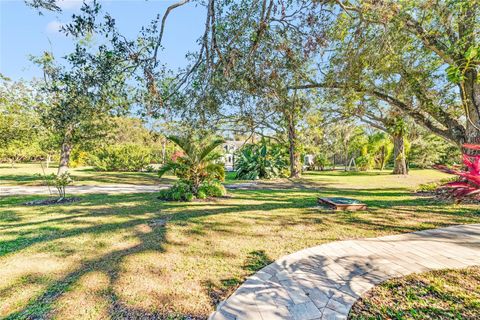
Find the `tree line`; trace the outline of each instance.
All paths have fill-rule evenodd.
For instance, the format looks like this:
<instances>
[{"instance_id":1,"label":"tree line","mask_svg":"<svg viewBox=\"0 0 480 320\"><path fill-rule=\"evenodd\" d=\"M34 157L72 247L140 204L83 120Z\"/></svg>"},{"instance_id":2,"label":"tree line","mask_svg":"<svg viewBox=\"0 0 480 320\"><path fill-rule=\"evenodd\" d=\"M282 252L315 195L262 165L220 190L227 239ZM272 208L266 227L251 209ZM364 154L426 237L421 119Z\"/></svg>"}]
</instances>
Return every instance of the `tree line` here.
<instances>
[{"instance_id":1,"label":"tree line","mask_svg":"<svg viewBox=\"0 0 480 320\"><path fill-rule=\"evenodd\" d=\"M208 130L236 130L280 140L288 145L290 176L295 177L301 173L302 159L301 129L309 120L306 115L317 114L317 123L322 129L345 119L373 127L388 135L393 144L394 173L407 173L406 137L413 124L459 147L464 143L479 143L480 129L479 37L478 0L426 1L344 1L268 0L246 1L210 0L206 1L182 0L171 5L153 21L147 21L136 39L126 39L117 28L114 19L95 1L83 5L81 13L72 17L72 22L62 29L76 43L75 51L60 64L48 53L36 60L45 72L44 91L50 93L51 116L64 131L60 159L64 162L76 141L77 125L72 125L66 114L97 118L99 126L104 123L99 115L121 112L122 108L134 104L141 107L144 115L161 118L168 114L187 122L193 127ZM182 71L173 71L162 63L162 41L164 33L168 31L168 18L176 8L194 3L205 8L204 32L199 40L199 49L189 55L189 64ZM37 10L60 10L55 0L26 1ZM104 39L93 48L84 44L93 34Z\"/></svg>"}]
</instances>

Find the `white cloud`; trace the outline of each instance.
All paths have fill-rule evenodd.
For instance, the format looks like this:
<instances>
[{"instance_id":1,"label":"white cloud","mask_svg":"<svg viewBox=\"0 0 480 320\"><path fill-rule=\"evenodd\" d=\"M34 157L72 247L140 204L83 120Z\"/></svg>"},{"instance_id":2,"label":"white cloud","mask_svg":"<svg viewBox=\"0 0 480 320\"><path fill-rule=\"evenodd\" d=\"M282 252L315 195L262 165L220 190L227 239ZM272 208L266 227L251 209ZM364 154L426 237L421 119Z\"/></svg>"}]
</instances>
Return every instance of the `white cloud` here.
<instances>
[{"instance_id":1,"label":"white cloud","mask_svg":"<svg viewBox=\"0 0 480 320\"><path fill-rule=\"evenodd\" d=\"M62 0L58 2L58 6L63 10L74 10L78 9L82 6L84 1L82 0ZM85 0L86 3L88 3L92 1L93 0Z\"/></svg>"},{"instance_id":2,"label":"white cloud","mask_svg":"<svg viewBox=\"0 0 480 320\"><path fill-rule=\"evenodd\" d=\"M54 20L54 21L49 22L46 27L46 31L49 33L58 33L63 24L58 21Z\"/></svg>"}]
</instances>

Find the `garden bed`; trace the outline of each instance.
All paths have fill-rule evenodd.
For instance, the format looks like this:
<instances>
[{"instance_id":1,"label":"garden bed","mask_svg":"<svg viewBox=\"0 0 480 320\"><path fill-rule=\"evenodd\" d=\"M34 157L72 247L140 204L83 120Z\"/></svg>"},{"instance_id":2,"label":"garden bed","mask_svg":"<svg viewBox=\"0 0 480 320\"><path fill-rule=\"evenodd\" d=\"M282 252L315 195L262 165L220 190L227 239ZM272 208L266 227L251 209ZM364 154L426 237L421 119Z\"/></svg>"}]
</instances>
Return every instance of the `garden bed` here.
<instances>
[{"instance_id":1,"label":"garden bed","mask_svg":"<svg viewBox=\"0 0 480 320\"><path fill-rule=\"evenodd\" d=\"M63 199L57 198L52 198L35 200L24 203L25 206L37 206L54 205L65 204L77 202L81 200L81 198L75 197L68 197L66 198L61 198Z\"/></svg>"}]
</instances>

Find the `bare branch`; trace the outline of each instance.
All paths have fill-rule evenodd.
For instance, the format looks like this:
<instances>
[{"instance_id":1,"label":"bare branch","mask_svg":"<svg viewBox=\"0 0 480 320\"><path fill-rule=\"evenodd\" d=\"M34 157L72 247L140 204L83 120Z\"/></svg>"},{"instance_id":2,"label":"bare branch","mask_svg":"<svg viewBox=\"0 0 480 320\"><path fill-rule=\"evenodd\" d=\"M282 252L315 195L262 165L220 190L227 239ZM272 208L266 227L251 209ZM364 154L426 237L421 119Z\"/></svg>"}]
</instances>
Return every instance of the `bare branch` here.
<instances>
[{"instance_id":1,"label":"bare branch","mask_svg":"<svg viewBox=\"0 0 480 320\"><path fill-rule=\"evenodd\" d=\"M156 45L154 50L154 54L152 58L155 62L155 66L157 63L157 57L159 48L161 45L162 40L164 32L166 21L168 16L172 10L179 7L184 5L189 2L191 1L189 0L181 0L169 6L165 12L162 19L161 24L160 30Z\"/></svg>"}]
</instances>

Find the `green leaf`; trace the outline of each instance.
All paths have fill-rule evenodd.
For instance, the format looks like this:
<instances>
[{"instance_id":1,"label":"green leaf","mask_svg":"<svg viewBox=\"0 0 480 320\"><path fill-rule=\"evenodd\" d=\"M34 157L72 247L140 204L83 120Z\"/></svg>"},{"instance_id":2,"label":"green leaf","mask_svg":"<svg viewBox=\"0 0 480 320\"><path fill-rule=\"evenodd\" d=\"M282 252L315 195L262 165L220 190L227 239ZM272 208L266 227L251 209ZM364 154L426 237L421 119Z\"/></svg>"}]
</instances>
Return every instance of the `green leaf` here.
<instances>
[{"instance_id":1,"label":"green leaf","mask_svg":"<svg viewBox=\"0 0 480 320\"><path fill-rule=\"evenodd\" d=\"M465 58L470 61L471 60L473 60L476 56L477 58L478 52L478 48L473 46L472 46L466 51L465 56Z\"/></svg>"}]
</instances>

